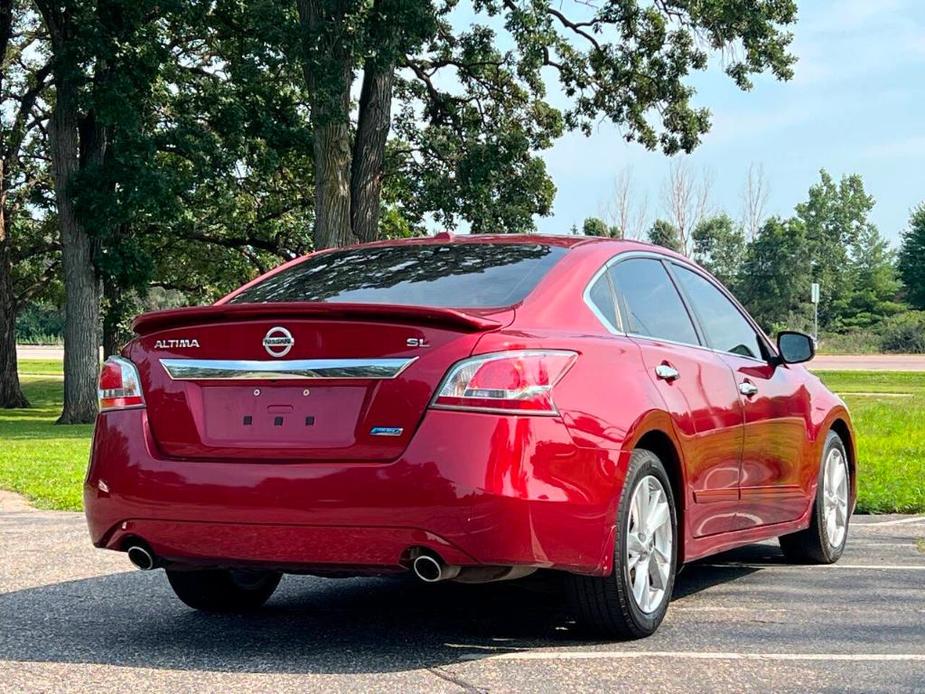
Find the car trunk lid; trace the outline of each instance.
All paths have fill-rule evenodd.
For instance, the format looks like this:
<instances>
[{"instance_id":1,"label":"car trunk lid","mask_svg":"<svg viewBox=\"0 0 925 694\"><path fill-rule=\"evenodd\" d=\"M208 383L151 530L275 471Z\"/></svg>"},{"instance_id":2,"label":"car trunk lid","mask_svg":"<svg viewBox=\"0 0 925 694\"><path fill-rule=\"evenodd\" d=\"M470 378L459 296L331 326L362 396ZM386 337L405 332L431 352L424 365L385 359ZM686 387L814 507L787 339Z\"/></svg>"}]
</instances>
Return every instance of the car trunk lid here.
<instances>
[{"instance_id":1,"label":"car trunk lid","mask_svg":"<svg viewBox=\"0 0 925 694\"><path fill-rule=\"evenodd\" d=\"M234 304L156 312L139 317L133 325L139 337L126 348L125 355L138 366L148 408L149 427L156 444L166 456L195 460L228 459L277 461L336 460L382 461L397 458L406 447L449 365L470 355L481 334L511 323L513 309L463 311L443 308L363 304L294 302L269 304Z\"/></svg>"}]
</instances>

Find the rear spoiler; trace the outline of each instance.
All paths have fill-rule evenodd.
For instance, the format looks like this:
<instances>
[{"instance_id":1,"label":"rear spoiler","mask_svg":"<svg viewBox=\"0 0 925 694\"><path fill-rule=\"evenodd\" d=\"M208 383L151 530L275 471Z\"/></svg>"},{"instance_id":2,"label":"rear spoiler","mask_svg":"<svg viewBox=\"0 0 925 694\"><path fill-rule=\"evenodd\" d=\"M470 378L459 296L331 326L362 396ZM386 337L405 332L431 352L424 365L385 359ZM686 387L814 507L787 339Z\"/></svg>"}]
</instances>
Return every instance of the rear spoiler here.
<instances>
[{"instance_id":1,"label":"rear spoiler","mask_svg":"<svg viewBox=\"0 0 925 694\"><path fill-rule=\"evenodd\" d=\"M502 326L501 322L485 316L448 308L373 304L305 302L275 303L263 303L221 304L212 306L172 309L146 313L136 318L131 328L140 336L167 329L240 320L257 319L275 320L280 319L318 318L333 320L363 320L377 322L401 320L417 323L460 329L467 332L482 332L496 329Z\"/></svg>"}]
</instances>

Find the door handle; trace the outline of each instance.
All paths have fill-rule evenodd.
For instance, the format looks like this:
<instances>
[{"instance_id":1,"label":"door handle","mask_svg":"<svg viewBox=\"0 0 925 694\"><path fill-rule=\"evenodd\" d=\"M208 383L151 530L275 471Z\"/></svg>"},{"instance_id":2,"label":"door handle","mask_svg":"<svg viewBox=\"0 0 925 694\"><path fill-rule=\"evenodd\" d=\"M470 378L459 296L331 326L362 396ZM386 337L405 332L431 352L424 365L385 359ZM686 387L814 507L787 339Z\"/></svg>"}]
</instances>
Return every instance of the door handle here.
<instances>
[{"instance_id":1,"label":"door handle","mask_svg":"<svg viewBox=\"0 0 925 694\"><path fill-rule=\"evenodd\" d=\"M679 372L672 366L666 363L664 363L657 366L655 370L656 375L659 379L671 382L680 378Z\"/></svg>"},{"instance_id":2,"label":"door handle","mask_svg":"<svg viewBox=\"0 0 925 694\"><path fill-rule=\"evenodd\" d=\"M743 381L739 386L739 390L741 394L747 397L752 397L758 393L758 388L754 384L749 381Z\"/></svg>"}]
</instances>

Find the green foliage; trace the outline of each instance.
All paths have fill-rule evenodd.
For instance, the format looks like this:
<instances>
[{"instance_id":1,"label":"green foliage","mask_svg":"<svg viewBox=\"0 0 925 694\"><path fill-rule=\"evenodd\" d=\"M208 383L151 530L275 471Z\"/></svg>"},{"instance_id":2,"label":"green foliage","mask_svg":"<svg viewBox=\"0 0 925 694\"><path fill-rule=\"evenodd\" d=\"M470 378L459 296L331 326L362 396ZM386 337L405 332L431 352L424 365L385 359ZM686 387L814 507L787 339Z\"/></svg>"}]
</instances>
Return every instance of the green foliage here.
<instances>
[{"instance_id":1,"label":"green foliage","mask_svg":"<svg viewBox=\"0 0 925 694\"><path fill-rule=\"evenodd\" d=\"M602 219L594 217L589 217L584 220L582 228L582 234L587 236L602 237L620 237L619 229L608 225Z\"/></svg>"},{"instance_id":2,"label":"green foliage","mask_svg":"<svg viewBox=\"0 0 925 694\"><path fill-rule=\"evenodd\" d=\"M806 250L807 244L806 233L803 223L797 219L782 220L778 218L772 218L766 221L756 239L748 245L741 273L742 280L738 292L738 297L765 330L772 332L775 327L789 323L794 315L805 314L809 306L811 275L811 262Z\"/></svg>"},{"instance_id":3,"label":"green foliage","mask_svg":"<svg viewBox=\"0 0 925 694\"><path fill-rule=\"evenodd\" d=\"M884 352L909 353L921 354L925 353L925 311L911 311L891 317L886 320L881 327L881 346Z\"/></svg>"},{"instance_id":4,"label":"green foliage","mask_svg":"<svg viewBox=\"0 0 925 694\"><path fill-rule=\"evenodd\" d=\"M846 355L865 354L876 354L882 351L882 339L876 327L871 329L855 330L845 333L820 333L817 353L822 354Z\"/></svg>"},{"instance_id":5,"label":"green foliage","mask_svg":"<svg viewBox=\"0 0 925 694\"><path fill-rule=\"evenodd\" d=\"M886 241L872 224L867 224L861 231L852 249L850 263L847 273L843 273L844 281L851 287L847 308L840 322L847 327L868 327L877 323L884 319L901 311L904 307L896 300L900 287L894 260L894 253L890 250Z\"/></svg>"},{"instance_id":6,"label":"green foliage","mask_svg":"<svg viewBox=\"0 0 925 694\"><path fill-rule=\"evenodd\" d=\"M662 219L657 219L648 232L648 240L652 243L678 252L683 253L681 238L677 228L667 221Z\"/></svg>"},{"instance_id":7,"label":"green foliage","mask_svg":"<svg viewBox=\"0 0 925 694\"><path fill-rule=\"evenodd\" d=\"M602 117L622 126L626 140L639 142L651 150L659 147L668 154L693 150L709 127L709 112L692 104L694 90L685 80L691 72L707 69L710 50L719 51L739 47L725 69L741 89L751 88L750 74L769 70L779 79L790 79L795 58L787 52L792 36L781 28L796 21L796 4L790 0L756 3L689 2L685 0L668 0L654 4L635 0L609 0L586 7L565 7L542 0L515 3L510 0L476 0L475 9L504 15L507 29L515 39L519 55L517 70L536 93L542 90L541 69L552 68L570 104L564 113L566 126L590 133Z\"/></svg>"},{"instance_id":8,"label":"green foliage","mask_svg":"<svg viewBox=\"0 0 925 694\"><path fill-rule=\"evenodd\" d=\"M16 325L16 339L19 344L61 344L63 340L64 318L63 310L56 305L46 302L35 301L28 304L18 313Z\"/></svg>"},{"instance_id":9,"label":"green foliage","mask_svg":"<svg viewBox=\"0 0 925 694\"><path fill-rule=\"evenodd\" d=\"M391 78L395 114L368 111L361 97L354 122L389 116L396 147L382 172L387 187L397 180L412 193L403 199L403 216L413 226L430 214L443 227L454 228L460 218L475 232L532 231L535 216L549 214L555 189L538 154L567 129L587 132L603 118L620 126L626 139L669 153L693 150L710 126L709 111L694 104L689 74L707 69L711 53L732 56L725 70L741 89L751 88L751 74L769 71L782 80L792 76L791 36L785 28L796 21L796 4L791 0L755 4L697 3L675 0L652 4L635 0L608 0L595 7L582 2L566 8L545 1L477 0L471 4L476 19L463 31L452 22L457 0L413 2L397 0L314 2L299 0L300 44L295 52L289 43L280 52L303 65L310 101L313 128L348 127L353 115L345 97L354 74L364 79ZM562 112L551 104L546 93L549 78L557 79L566 104ZM331 181L317 180L319 195L344 195ZM277 38L269 34L266 43L272 46ZM359 130L351 135L355 148Z\"/></svg>"},{"instance_id":10,"label":"green foliage","mask_svg":"<svg viewBox=\"0 0 925 694\"><path fill-rule=\"evenodd\" d=\"M734 291L738 284L739 272L745 257L746 245L744 232L726 213L703 219L692 232L693 246L693 258L725 285Z\"/></svg>"},{"instance_id":11,"label":"green foliage","mask_svg":"<svg viewBox=\"0 0 925 694\"><path fill-rule=\"evenodd\" d=\"M899 255L898 265L902 280L905 286L908 301L915 308L925 310L925 202L913 210L907 229L903 232L901 249Z\"/></svg>"},{"instance_id":12,"label":"green foliage","mask_svg":"<svg viewBox=\"0 0 925 694\"><path fill-rule=\"evenodd\" d=\"M796 205L796 215L804 225L808 252L812 265L813 280L821 285L821 297L819 308L820 327L838 329L855 325L869 325L881 311L891 311L890 302L895 298L896 288L890 257L885 243L867 217L875 202L864 190L862 178L856 174L843 177L837 184L826 171L822 169L819 182L810 188L808 201ZM863 294L854 302L856 290ZM865 263L873 263L872 267L865 267Z\"/></svg>"},{"instance_id":13,"label":"green foliage","mask_svg":"<svg viewBox=\"0 0 925 694\"><path fill-rule=\"evenodd\" d=\"M865 191L859 175L844 176L837 184L823 169L820 182L810 188L808 200L796 206L796 216L788 220L773 219L768 221L754 240L745 247L743 260L741 237L730 220L708 220L695 231L695 256L711 269L719 262L723 281L732 285L745 305L766 329L780 328L811 329L810 284L820 283L819 326L828 333L871 329L884 319L903 310L898 298L900 288L893 253L868 216L875 202Z\"/></svg>"}]
</instances>

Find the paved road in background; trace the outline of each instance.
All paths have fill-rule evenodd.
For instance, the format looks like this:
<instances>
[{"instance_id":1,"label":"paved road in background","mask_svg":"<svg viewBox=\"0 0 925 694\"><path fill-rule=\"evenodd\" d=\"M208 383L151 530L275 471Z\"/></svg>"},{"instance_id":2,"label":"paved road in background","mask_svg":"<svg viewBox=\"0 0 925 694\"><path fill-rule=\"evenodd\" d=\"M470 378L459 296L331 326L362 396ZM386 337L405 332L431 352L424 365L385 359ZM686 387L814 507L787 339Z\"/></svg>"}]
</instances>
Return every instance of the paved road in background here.
<instances>
[{"instance_id":1,"label":"paved road in background","mask_svg":"<svg viewBox=\"0 0 925 694\"><path fill-rule=\"evenodd\" d=\"M810 367L815 370L835 370L906 371L925 371L925 355L819 355L811 362ZM63 349L59 347L31 346L17 346L18 359L63 359Z\"/></svg>"},{"instance_id":2,"label":"paved road in background","mask_svg":"<svg viewBox=\"0 0 925 694\"><path fill-rule=\"evenodd\" d=\"M658 634L644 641L607 643L580 636L570 618L555 574L505 584L424 586L396 579L324 579L288 575L264 610L252 616L206 616L187 609L171 595L162 572L134 572L123 555L91 549L81 514L34 511L15 495L0 491L0 680L5 691L226 691L234 689L281 691L375 690L436 692L525 691L556 692L633 689L669 691L804 691L809 690L922 691L925 678L925 546L925 517L855 517L846 556L834 567L786 566L775 543L752 546L688 567L680 574L669 615Z\"/></svg>"},{"instance_id":3,"label":"paved road in background","mask_svg":"<svg viewBox=\"0 0 925 694\"><path fill-rule=\"evenodd\" d=\"M28 359L63 360L63 347L57 346L31 346L17 345L17 359Z\"/></svg>"},{"instance_id":4,"label":"paved road in background","mask_svg":"<svg viewBox=\"0 0 925 694\"><path fill-rule=\"evenodd\" d=\"M812 370L852 370L875 371L925 371L925 355L817 355L809 365Z\"/></svg>"}]
</instances>

